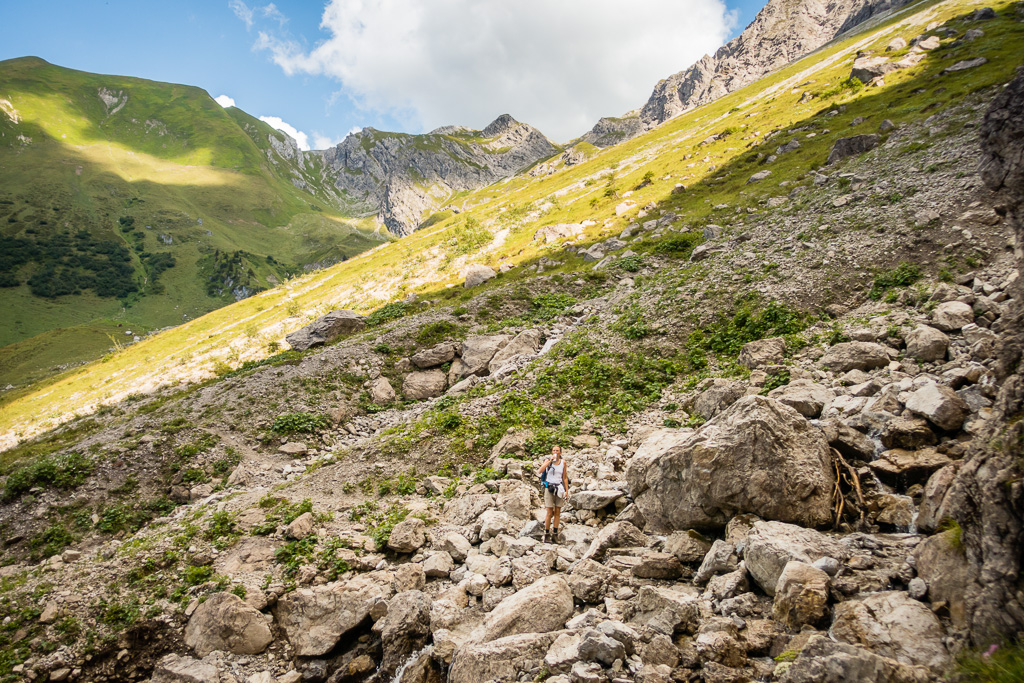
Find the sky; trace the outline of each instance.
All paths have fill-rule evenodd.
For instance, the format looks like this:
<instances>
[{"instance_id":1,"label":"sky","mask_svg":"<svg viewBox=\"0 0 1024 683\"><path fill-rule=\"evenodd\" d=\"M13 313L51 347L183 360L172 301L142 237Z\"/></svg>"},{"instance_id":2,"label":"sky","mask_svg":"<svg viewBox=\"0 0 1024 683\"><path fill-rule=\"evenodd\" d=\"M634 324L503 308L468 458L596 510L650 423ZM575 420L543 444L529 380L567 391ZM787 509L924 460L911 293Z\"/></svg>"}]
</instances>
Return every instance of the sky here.
<instances>
[{"instance_id":1,"label":"sky","mask_svg":"<svg viewBox=\"0 0 1024 683\"><path fill-rule=\"evenodd\" d=\"M419 134L443 125L461 125L480 130L502 113L534 125L555 142L566 142L587 132L601 116L617 116L644 104L658 80L683 69L737 35L753 19L765 0L606 0L281 0L269 3L258 0L2 0L0 10L5 37L0 43L0 60L33 55L58 65L96 73L125 75L201 87L225 106L236 106L293 136L302 148L324 149L364 127Z\"/></svg>"}]
</instances>

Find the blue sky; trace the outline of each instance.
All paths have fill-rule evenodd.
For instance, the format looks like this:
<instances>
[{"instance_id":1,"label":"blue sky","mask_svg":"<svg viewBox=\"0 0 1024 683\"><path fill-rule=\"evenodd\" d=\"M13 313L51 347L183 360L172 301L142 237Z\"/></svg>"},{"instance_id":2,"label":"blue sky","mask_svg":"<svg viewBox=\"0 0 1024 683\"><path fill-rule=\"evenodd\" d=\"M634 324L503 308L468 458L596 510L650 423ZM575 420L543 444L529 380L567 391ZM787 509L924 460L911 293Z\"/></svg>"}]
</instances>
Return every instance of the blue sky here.
<instances>
[{"instance_id":1,"label":"blue sky","mask_svg":"<svg viewBox=\"0 0 1024 683\"><path fill-rule=\"evenodd\" d=\"M359 126L418 133L446 123L481 128L503 112L534 125L560 143L584 133L602 115L616 116L643 104L657 80L682 69L741 31L764 3L760 0L648 0L627 5L619 0L522 0L512 4L480 0L345 0L254 2L242 0L78 0L3 2L4 41L0 41L0 60L30 55L70 68L200 86L215 97L225 95L254 117L275 117L305 136L304 141L315 148L335 143Z\"/></svg>"}]
</instances>

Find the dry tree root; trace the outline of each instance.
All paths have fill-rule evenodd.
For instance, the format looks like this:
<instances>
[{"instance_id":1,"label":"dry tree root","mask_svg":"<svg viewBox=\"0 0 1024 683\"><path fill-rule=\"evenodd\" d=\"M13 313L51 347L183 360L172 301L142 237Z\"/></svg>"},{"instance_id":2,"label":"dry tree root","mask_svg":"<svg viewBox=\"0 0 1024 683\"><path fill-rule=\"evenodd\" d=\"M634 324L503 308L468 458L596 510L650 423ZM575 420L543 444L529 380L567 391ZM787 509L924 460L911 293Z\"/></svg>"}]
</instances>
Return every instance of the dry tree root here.
<instances>
[{"instance_id":1,"label":"dry tree root","mask_svg":"<svg viewBox=\"0 0 1024 683\"><path fill-rule=\"evenodd\" d=\"M855 508L859 516L857 526L862 527L865 522L865 517L867 508L858 476L855 469L847 463L843 457L835 448L831 449L833 463L836 473L836 482L832 497L835 520L833 528L839 528L847 502L841 486L845 483L847 490L852 491L856 496Z\"/></svg>"}]
</instances>

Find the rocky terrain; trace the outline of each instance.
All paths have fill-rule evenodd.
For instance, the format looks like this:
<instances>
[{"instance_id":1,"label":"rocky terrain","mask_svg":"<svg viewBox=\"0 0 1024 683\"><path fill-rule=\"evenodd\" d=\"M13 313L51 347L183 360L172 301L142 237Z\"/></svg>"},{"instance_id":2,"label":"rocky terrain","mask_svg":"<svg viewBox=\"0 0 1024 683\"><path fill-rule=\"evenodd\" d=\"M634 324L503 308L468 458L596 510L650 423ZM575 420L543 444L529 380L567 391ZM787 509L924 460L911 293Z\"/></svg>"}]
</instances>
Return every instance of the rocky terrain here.
<instances>
[{"instance_id":1,"label":"rocky terrain","mask_svg":"<svg viewBox=\"0 0 1024 683\"><path fill-rule=\"evenodd\" d=\"M1020 547L1024 547L1022 320L1024 250L1024 74L941 101L965 61L981 67L970 30L993 42L1024 18L1013 5L996 14L973 7L919 38L941 44L947 59L908 87L913 116L898 117L901 92L872 88L873 110L851 99L769 132L746 131L750 153L716 167L703 188L677 184L662 202L632 203L633 193L609 197L629 222L595 241L582 223L527 222L525 238L545 247L535 260L469 265L458 286L394 301L368 312L323 310L283 337L289 349L224 368L214 378L133 395L4 452L0 494L0 678L6 681L123 681L240 683L553 681L557 683L936 681L965 676L965 666L1019 653L1024 621ZM571 489L557 539L545 541L537 465L556 443L566 452ZM683 201L688 196L708 205L697 220ZM844 70L868 56L850 54Z\"/></svg>"},{"instance_id":2,"label":"rocky terrain","mask_svg":"<svg viewBox=\"0 0 1024 683\"><path fill-rule=\"evenodd\" d=\"M343 194L346 202L376 213L394 235L408 235L458 192L478 188L516 174L559 151L541 132L506 115L498 117L481 132L451 125L423 135L412 135L384 133L368 128L349 136L334 148L309 154L321 155L335 178L334 184Z\"/></svg>"},{"instance_id":3,"label":"rocky terrain","mask_svg":"<svg viewBox=\"0 0 1024 683\"><path fill-rule=\"evenodd\" d=\"M659 82L643 107L620 118L604 118L582 139L601 147L620 143L656 126L690 109L708 103L754 82L773 71L813 51L872 18L883 16L905 4L905 0L859 0L827 3L798 0L771 0L760 11L753 22L736 38L723 46L713 55L706 55L695 64Z\"/></svg>"}]
</instances>

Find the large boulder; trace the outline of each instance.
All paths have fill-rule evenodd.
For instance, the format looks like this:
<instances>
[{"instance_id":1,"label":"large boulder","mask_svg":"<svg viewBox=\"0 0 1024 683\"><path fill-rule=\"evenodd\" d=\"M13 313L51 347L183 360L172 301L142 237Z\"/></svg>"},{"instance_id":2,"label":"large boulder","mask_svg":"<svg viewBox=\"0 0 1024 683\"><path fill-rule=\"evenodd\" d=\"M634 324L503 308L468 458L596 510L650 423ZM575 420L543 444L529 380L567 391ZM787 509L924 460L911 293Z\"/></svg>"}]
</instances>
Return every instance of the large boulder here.
<instances>
[{"instance_id":1,"label":"large boulder","mask_svg":"<svg viewBox=\"0 0 1024 683\"><path fill-rule=\"evenodd\" d=\"M885 450L878 459L869 463L869 467L884 481L891 484L901 483L905 486L916 484L924 484L930 475L951 462L949 457L931 448L926 448L914 451L899 449Z\"/></svg>"},{"instance_id":2,"label":"large boulder","mask_svg":"<svg viewBox=\"0 0 1024 683\"><path fill-rule=\"evenodd\" d=\"M947 386L934 383L929 383L912 392L906 402L906 409L924 418L941 429L949 431L960 429L969 413L969 409L966 403L954 390Z\"/></svg>"},{"instance_id":3,"label":"large boulder","mask_svg":"<svg viewBox=\"0 0 1024 683\"><path fill-rule=\"evenodd\" d=\"M825 635L814 634L810 636L796 660L779 679L781 683L847 683L855 681L859 683L926 683L935 679L927 668L907 665L890 658L881 656L863 648L845 643L835 642Z\"/></svg>"},{"instance_id":4,"label":"large boulder","mask_svg":"<svg viewBox=\"0 0 1024 683\"><path fill-rule=\"evenodd\" d=\"M826 163L830 165L835 163L844 158L861 154L877 147L880 141L880 136L876 134L864 134L845 138L841 138L836 141L830 153Z\"/></svg>"},{"instance_id":5,"label":"large boulder","mask_svg":"<svg viewBox=\"0 0 1024 683\"><path fill-rule=\"evenodd\" d=\"M379 671L383 674L392 675L412 653L421 649L427 642L430 632L430 616L431 598L426 594L416 589L397 594L388 604L388 612L375 628L380 631L383 651L383 656Z\"/></svg>"},{"instance_id":6,"label":"large boulder","mask_svg":"<svg viewBox=\"0 0 1024 683\"><path fill-rule=\"evenodd\" d=\"M388 540L387 545L390 549L400 553L411 553L420 549L425 543L425 536L426 524L421 518L411 517L400 522L394 526Z\"/></svg>"},{"instance_id":7,"label":"large boulder","mask_svg":"<svg viewBox=\"0 0 1024 683\"><path fill-rule=\"evenodd\" d=\"M468 289L479 285L497 276L497 274L493 268L479 264L468 266L462 270L462 275L465 279L464 288Z\"/></svg>"},{"instance_id":8,"label":"large boulder","mask_svg":"<svg viewBox=\"0 0 1024 683\"><path fill-rule=\"evenodd\" d=\"M872 342L851 341L837 344L829 348L820 362L823 368L839 373L844 373L853 370L860 370L865 371L885 367L890 360L888 347Z\"/></svg>"},{"instance_id":9,"label":"large boulder","mask_svg":"<svg viewBox=\"0 0 1024 683\"><path fill-rule=\"evenodd\" d=\"M342 637L365 620L374 604L389 595L389 590L368 576L361 576L346 582L338 582L311 588L300 588L280 597L274 610L275 618L291 644L297 656L319 656L330 652Z\"/></svg>"},{"instance_id":10,"label":"large boulder","mask_svg":"<svg viewBox=\"0 0 1024 683\"><path fill-rule=\"evenodd\" d=\"M930 362L944 359L949 345L949 337L943 332L935 328L925 325L920 325L906 335L907 355L923 362Z\"/></svg>"},{"instance_id":11,"label":"large boulder","mask_svg":"<svg viewBox=\"0 0 1024 683\"><path fill-rule=\"evenodd\" d=\"M409 399L418 400L436 397L444 393L447 386L447 378L444 372L440 370L428 370L408 373L404 378L402 388L403 394Z\"/></svg>"},{"instance_id":12,"label":"large boulder","mask_svg":"<svg viewBox=\"0 0 1024 683\"><path fill-rule=\"evenodd\" d=\"M702 609L705 605L695 589L678 586L653 586L645 585L640 587L636 606L637 612L632 621L636 624L649 627L655 631L670 636L677 632L694 633L699 625Z\"/></svg>"},{"instance_id":13,"label":"large boulder","mask_svg":"<svg viewBox=\"0 0 1024 683\"><path fill-rule=\"evenodd\" d=\"M607 490L583 490L573 493L569 501L572 506L577 509L588 510L598 510L603 508L617 500L623 496L623 492L615 489L609 489Z\"/></svg>"},{"instance_id":14,"label":"large boulder","mask_svg":"<svg viewBox=\"0 0 1024 683\"><path fill-rule=\"evenodd\" d=\"M456 344L452 342L443 342L432 347L419 351L409 358L411 363L421 369L427 369L432 368L453 360L456 354Z\"/></svg>"},{"instance_id":15,"label":"large boulder","mask_svg":"<svg viewBox=\"0 0 1024 683\"><path fill-rule=\"evenodd\" d=\"M478 642L485 642L523 633L545 633L563 628L567 619L573 615L573 596L570 588L564 577L556 574L543 577L523 589L501 601L487 616L483 623L473 632L472 639Z\"/></svg>"},{"instance_id":16,"label":"large boulder","mask_svg":"<svg viewBox=\"0 0 1024 683\"><path fill-rule=\"evenodd\" d=\"M905 664L926 666L938 672L949 662L949 654L944 643L945 630L938 618L928 607L901 591L887 591L840 603L834 609L834 617L830 635L838 641L863 646L879 655L893 659Z\"/></svg>"},{"instance_id":17,"label":"large boulder","mask_svg":"<svg viewBox=\"0 0 1024 683\"><path fill-rule=\"evenodd\" d=\"M185 643L194 650L199 657L204 657L212 651L221 650L235 654L255 654L263 651L274 640L271 631L263 615L236 595L224 592L212 594L196 608L185 629Z\"/></svg>"},{"instance_id":18,"label":"large boulder","mask_svg":"<svg viewBox=\"0 0 1024 683\"><path fill-rule=\"evenodd\" d=\"M349 310L336 310L330 312L297 331L286 336L286 342L295 350L305 350L328 342L340 336L355 333L365 328L365 316L361 315Z\"/></svg>"},{"instance_id":19,"label":"large boulder","mask_svg":"<svg viewBox=\"0 0 1024 683\"><path fill-rule=\"evenodd\" d=\"M217 667L210 663L190 657L172 653L161 658L154 668L150 683L220 683L221 678Z\"/></svg>"},{"instance_id":20,"label":"large boulder","mask_svg":"<svg viewBox=\"0 0 1024 683\"><path fill-rule=\"evenodd\" d=\"M520 333L506 345L495 353L489 362L488 367L490 373L494 373L503 366L517 357L525 355L535 355L540 351L544 338L543 332L539 329L529 329Z\"/></svg>"},{"instance_id":21,"label":"large boulder","mask_svg":"<svg viewBox=\"0 0 1024 683\"><path fill-rule=\"evenodd\" d=\"M641 547L647 545L648 537L628 521L616 521L601 529L581 559L600 559L608 548L627 547Z\"/></svg>"},{"instance_id":22,"label":"large boulder","mask_svg":"<svg viewBox=\"0 0 1024 683\"><path fill-rule=\"evenodd\" d=\"M932 324L941 331L956 331L974 322L974 313L971 306L960 301L948 301L938 305L932 314Z\"/></svg>"},{"instance_id":23,"label":"large boulder","mask_svg":"<svg viewBox=\"0 0 1024 683\"><path fill-rule=\"evenodd\" d=\"M750 369L755 369L762 366L779 364L785 359L786 345L783 337L773 337L752 341L744 344L740 351L738 358L739 364Z\"/></svg>"},{"instance_id":24,"label":"large boulder","mask_svg":"<svg viewBox=\"0 0 1024 683\"><path fill-rule=\"evenodd\" d=\"M795 525L771 521L761 521L754 524L747 537L744 558L747 570L762 589L773 597L781 575L789 562L796 561L812 564L823 557L829 557L841 561L849 555L846 549L833 537Z\"/></svg>"},{"instance_id":25,"label":"large boulder","mask_svg":"<svg viewBox=\"0 0 1024 683\"><path fill-rule=\"evenodd\" d=\"M811 527L825 524L832 518L831 497L834 486L834 473L828 444L820 431L792 409L772 399L760 396L745 396L680 443L675 443L662 452L631 460L626 473L635 502L650 526L657 530L720 529L737 513L752 513L764 518L792 522Z\"/></svg>"},{"instance_id":26,"label":"large boulder","mask_svg":"<svg viewBox=\"0 0 1024 683\"><path fill-rule=\"evenodd\" d=\"M486 642L472 642L460 648L455 652L447 679L449 683L481 683L485 681L516 681L520 679L520 675L528 671L543 659L559 634L555 632L544 633L532 632L502 638Z\"/></svg>"},{"instance_id":27,"label":"large boulder","mask_svg":"<svg viewBox=\"0 0 1024 683\"><path fill-rule=\"evenodd\" d=\"M936 471L925 484L917 520L918 529L923 533L930 533L936 530L940 523L949 516L947 501L947 496L954 481L959 465L957 461Z\"/></svg>"},{"instance_id":28,"label":"large boulder","mask_svg":"<svg viewBox=\"0 0 1024 683\"><path fill-rule=\"evenodd\" d=\"M397 397L393 387L388 379L384 376L380 376L370 384L369 391L371 401L379 405L385 405L394 401Z\"/></svg>"},{"instance_id":29,"label":"large boulder","mask_svg":"<svg viewBox=\"0 0 1024 683\"><path fill-rule=\"evenodd\" d=\"M461 357L454 362L451 369L453 379L459 379L473 375L485 376L489 370L489 365L495 354L506 346L512 339L510 335L489 335L487 336L472 336L463 341Z\"/></svg>"},{"instance_id":30,"label":"large boulder","mask_svg":"<svg viewBox=\"0 0 1024 683\"><path fill-rule=\"evenodd\" d=\"M954 627L958 629L966 626L966 608L964 598L968 581L968 566L960 530L952 529L924 539L914 550L915 567L918 577L926 583L928 591L928 601L932 603L945 602L948 607L950 619Z\"/></svg>"},{"instance_id":31,"label":"large boulder","mask_svg":"<svg viewBox=\"0 0 1024 683\"><path fill-rule=\"evenodd\" d=\"M710 378L700 383L696 388L700 392L693 405L693 411L705 420L709 420L726 409L745 394L746 387L744 383L718 378Z\"/></svg>"},{"instance_id":32,"label":"large boulder","mask_svg":"<svg viewBox=\"0 0 1024 683\"><path fill-rule=\"evenodd\" d=\"M805 417L813 419L819 417L826 406L836 398L835 392L823 385L808 379L797 379L786 385L777 388L769 392L768 396L777 400L782 403L791 407Z\"/></svg>"},{"instance_id":33,"label":"large boulder","mask_svg":"<svg viewBox=\"0 0 1024 683\"><path fill-rule=\"evenodd\" d=\"M805 625L817 626L827 614L830 584L830 577L822 570L800 561L790 561L785 566L776 585L773 606L773 616L776 621L793 630L799 630Z\"/></svg>"}]
</instances>

